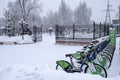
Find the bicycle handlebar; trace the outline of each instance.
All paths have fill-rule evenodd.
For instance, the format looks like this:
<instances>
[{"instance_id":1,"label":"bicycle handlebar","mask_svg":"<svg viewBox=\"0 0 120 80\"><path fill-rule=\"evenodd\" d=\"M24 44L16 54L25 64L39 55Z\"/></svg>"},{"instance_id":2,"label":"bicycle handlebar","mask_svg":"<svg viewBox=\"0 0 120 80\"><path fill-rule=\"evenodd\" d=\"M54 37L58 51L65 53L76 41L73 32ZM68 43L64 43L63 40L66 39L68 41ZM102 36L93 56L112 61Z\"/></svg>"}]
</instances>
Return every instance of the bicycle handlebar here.
<instances>
[{"instance_id":1,"label":"bicycle handlebar","mask_svg":"<svg viewBox=\"0 0 120 80\"><path fill-rule=\"evenodd\" d=\"M67 54L64 56L69 57L70 57L74 54Z\"/></svg>"}]
</instances>

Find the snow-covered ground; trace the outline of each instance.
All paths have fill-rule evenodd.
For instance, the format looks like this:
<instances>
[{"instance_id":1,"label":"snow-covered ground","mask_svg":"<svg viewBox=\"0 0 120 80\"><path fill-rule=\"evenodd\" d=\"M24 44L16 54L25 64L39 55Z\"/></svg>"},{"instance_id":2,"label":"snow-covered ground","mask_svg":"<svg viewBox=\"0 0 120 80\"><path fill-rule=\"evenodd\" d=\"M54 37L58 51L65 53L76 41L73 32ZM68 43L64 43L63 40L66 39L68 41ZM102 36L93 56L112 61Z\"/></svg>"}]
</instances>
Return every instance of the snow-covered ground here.
<instances>
[{"instance_id":1,"label":"snow-covered ground","mask_svg":"<svg viewBox=\"0 0 120 80\"><path fill-rule=\"evenodd\" d=\"M55 37L54 35L50 36L49 34L43 34L43 40L44 41L33 44L21 45L1 45L0 48L0 80L97 80L120 80L119 71L120 71L119 68L120 67L119 58L120 54L119 53L119 38L117 38L117 48L115 52L114 58L112 62L112 66L110 68L107 72L108 72L108 78L105 79L98 75L94 75L81 73L67 73L63 71L55 70L56 62L57 60L61 60L61 59L69 61L67 60L70 60L65 57L65 54L69 53L73 53L81 49L83 47L81 46L76 46L60 45L56 45L55 42ZM6 41L6 38L5 39Z\"/></svg>"},{"instance_id":2,"label":"snow-covered ground","mask_svg":"<svg viewBox=\"0 0 120 80\"><path fill-rule=\"evenodd\" d=\"M20 44L23 43L33 43L32 38L31 36L25 35L24 34L24 39L23 41L22 36L12 37L4 36L0 36L0 42L4 42L6 44L13 43L11 42L16 42Z\"/></svg>"}]
</instances>

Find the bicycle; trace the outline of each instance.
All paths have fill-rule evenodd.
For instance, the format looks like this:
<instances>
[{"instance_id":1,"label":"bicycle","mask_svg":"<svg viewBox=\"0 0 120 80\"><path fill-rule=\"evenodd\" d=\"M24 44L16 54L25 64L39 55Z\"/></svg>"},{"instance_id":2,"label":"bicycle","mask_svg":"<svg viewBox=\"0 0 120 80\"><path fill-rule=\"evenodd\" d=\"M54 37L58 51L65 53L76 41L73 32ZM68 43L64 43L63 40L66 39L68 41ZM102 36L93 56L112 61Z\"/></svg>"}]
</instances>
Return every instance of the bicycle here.
<instances>
[{"instance_id":1,"label":"bicycle","mask_svg":"<svg viewBox=\"0 0 120 80\"><path fill-rule=\"evenodd\" d=\"M56 69L63 68L61 69L69 73L78 72L90 73L94 74L98 74L104 77L108 77L107 76L106 68L107 70L111 65L111 60L109 56L106 54L108 54L106 49L110 47L108 45L109 43L109 39L106 39L101 42L97 41L98 40L93 40L92 43L91 42L89 46L84 46L83 48L83 52L79 51L75 52L77 53L72 54L68 54L65 56L70 58L70 62L62 60L56 62L57 66L56 64ZM73 62L73 59L77 60L75 61L77 62ZM75 63L79 63L78 64L76 67ZM105 47L108 46L107 48Z\"/></svg>"},{"instance_id":2,"label":"bicycle","mask_svg":"<svg viewBox=\"0 0 120 80\"><path fill-rule=\"evenodd\" d=\"M88 59L88 55L86 56L85 57L83 53L75 53L73 54L68 54L65 56L70 58L70 62L62 60L56 62L57 66L56 64L56 70L58 70L60 66L64 71L65 71L69 73L79 72L90 73L94 74L98 74L106 78L107 77L107 73L105 69L105 68L98 64L93 61L95 59L91 58ZM74 67L73 58L74 58L78 61L75 61L79 64L82 64L76 67L75 65ZM84 71L83 69L84 67Z\"/></svg>"}]
</instances>

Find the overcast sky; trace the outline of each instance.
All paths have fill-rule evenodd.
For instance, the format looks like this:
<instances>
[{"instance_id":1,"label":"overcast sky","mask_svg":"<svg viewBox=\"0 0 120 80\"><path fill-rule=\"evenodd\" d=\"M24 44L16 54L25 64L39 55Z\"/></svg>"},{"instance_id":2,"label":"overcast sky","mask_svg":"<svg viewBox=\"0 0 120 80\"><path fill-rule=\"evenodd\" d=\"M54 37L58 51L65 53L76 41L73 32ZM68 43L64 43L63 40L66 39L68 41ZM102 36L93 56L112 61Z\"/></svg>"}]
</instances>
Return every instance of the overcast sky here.
<instances>
[{"instance_id":1,"label":"overcast sky","mask_svg":"<svg viewBox=\"0 0 120 80\"><path fill-rule=\"evenodd\" d=\"M70 6L73 11L77 5L78 7L79 2L81 1L81 2L85 1L87 3L88 7L91 7L92 9L92 20L96 21L97 22L104 22L105 20L105 13L101 11L104 10L105 10L107 5L107 0L65 0L66 3ZM43 12L41 13L42 17L43 15L47 15L45 14L50 10L54 11L53 12L57 11L60 4L60 1L62 0L41 0L41 1L43 4ZM118 11L118 7L120 4L120 0L110 0L111 5L112 3L112 8L110 8L116 10L113 12L111 12L111 19L113 19L117 18L116 15L116 14ZM3 13L6 8L7 5L9 1L14 1L12 0L1 0L0 5L0 11L1 9L0 13L0 17L3 16Z\"/></svg>"}]
</instances>

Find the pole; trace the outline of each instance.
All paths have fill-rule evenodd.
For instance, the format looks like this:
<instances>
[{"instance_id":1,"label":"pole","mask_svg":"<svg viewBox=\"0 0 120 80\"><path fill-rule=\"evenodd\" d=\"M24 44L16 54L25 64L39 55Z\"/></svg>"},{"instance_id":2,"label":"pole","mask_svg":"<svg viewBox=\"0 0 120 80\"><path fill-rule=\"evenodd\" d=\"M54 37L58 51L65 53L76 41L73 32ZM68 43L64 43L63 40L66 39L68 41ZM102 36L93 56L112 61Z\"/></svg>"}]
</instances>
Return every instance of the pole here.
<instances>
[{"instance_id":1,"label":"pole","mask_svg":"<svg viewBox=\"0 0 120 80\"><path fill-rule=\"evenodd\" d=\"M106 23L104 23L104 36L106 36Z\"/></svg>"},{"instance_id":2,"label":"pole","mask_svg":"<svg viewBox=\"0 0 120 80\"><path fill-rule=\"evenodd\" d=\"M58 38L58 25L56 23L56 29L55 33L56 37L56 41Z\"/></svg>"},{"instance_id":3,"label":"pole","mask_svg":"<svg viewBox=\"0 0 120 80\"><path fill-rule=\"evenodd\" d=\"M21 32L23 32L22 36L22 40L24 40L24 25L23 20L21 26L23 31Z\"/></svg>"},{"instance_id":4,"label":"pole","mask_svg":"<svg viewBox=\"0 0 120 80\"><path fill-rule=\"evenodd\" d=\"M75 25L73 23L73 41L75 37Z\"/></svg>"},{"instance_id":5,"label":"pole","mask_svg":"<svg viewBox=\"0 0 120 80\"><path fill-rule=\"evenodd\" d=\"M95 22L93 22L93 41L95 38Z\"/></svg>"},{"instance_id":6,"label":"pole","mask_svg":"<svg viewBox=\"0 0 120 80\"><path fill-rule=\"evenodd\" d=\"M100 31L99 35L101 38L101 30L102 32L101 27L101 21L100 23L100 29L99 27Z\"/></svg>"}]
</instances>

